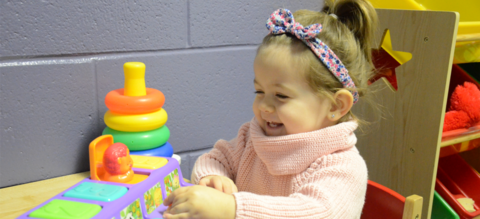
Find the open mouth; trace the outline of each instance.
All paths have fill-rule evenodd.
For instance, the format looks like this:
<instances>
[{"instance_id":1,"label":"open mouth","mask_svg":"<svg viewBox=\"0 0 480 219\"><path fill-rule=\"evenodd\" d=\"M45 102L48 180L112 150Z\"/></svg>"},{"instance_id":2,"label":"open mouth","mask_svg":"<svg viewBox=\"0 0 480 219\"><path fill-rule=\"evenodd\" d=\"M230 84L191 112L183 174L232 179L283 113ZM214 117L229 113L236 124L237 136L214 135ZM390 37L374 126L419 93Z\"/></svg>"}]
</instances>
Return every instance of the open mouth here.
<instances>
[{"instance_id":1,"label":"open mouth","mask_svg":"<svg viewBox=\"0 0 480 219\"><path fill-rule=\"evenodd\" d=\"M270 128L278 128L284 125L282 123L268 122L267 121L267 126Z\"/></svg>"}]
</instances>

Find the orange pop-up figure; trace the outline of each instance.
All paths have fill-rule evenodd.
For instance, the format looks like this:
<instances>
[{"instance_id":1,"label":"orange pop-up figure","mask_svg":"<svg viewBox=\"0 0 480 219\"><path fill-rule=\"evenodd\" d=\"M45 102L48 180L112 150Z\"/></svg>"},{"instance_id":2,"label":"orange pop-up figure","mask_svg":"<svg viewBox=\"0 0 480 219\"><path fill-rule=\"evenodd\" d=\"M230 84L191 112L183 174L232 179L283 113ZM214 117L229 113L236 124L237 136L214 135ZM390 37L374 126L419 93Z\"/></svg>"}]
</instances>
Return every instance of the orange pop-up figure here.
<instances>
[{"instance_id":1,"label":"orange pop-up figure","mask_svg":"<svg viewBox=\"0 0 480 219\"><path fill-rule=\"evenodd\" d=\"M131 157L130 157L128 148L125 144L121 143L114 143L107 148L104 153L103 160L104 167L105 171L104 175L100 177L103 181L107 181L123 183L131 181L134 175L132 168L133 162Z\"/></svg>"},{"instance_id":2,"label":"orange pop-up figure","mask_svg":"<svg viewBox=\"0 0 480 219\"><path fill-rule=\"evenodd\" d=\"M128 147L122 143L114 143L113 136L111 135L103 135L98 137L90 143L89 147L90 169L91 180L115 182L119 183L136 184L148 178L148 175L140 174L135 174L132 168L134 164L135 156L130 154Z\"/></svg>"}]
</instances>

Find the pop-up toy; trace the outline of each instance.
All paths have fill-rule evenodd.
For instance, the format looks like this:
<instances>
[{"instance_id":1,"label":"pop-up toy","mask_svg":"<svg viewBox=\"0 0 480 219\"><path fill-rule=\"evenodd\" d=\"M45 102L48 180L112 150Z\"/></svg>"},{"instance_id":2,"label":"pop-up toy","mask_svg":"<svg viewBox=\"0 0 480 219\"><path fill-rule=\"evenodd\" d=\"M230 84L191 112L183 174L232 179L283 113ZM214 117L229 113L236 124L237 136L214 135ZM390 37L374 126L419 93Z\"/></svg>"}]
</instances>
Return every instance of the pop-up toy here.
<instances>
[{"instance_id":1,"label":"pop-up toy","mask_svg":"<svg viewBox=\"0 0 480 219\"><path fill-rule=\"evenodd\" d=\"M192 185L184 181L178 161L174 158L153 156L133 155L125 143L119 142L114 142L114 136L110 134L99 136L89 144L90 172L90 177L85 179L17 218L22 219L38 218L61 219L145 219L162 218L162 212L168 208L162 204L164 199L173 191L181 187ZM160 108L165 100L162 93L156 90L147 88L147 93L137 93L132 95L127 92L132 84L142 87L141 80L144 88L144 73L140 76L136 75L136 69L132 74L129 70L142 66L144 72L145 66L141 63L126 63L124 67L126 76L125 91L123 96L121 91L114 95L119 98L125 98L113 100L113 105L107 105L110 110L115 109L115 112L106 112L114 118L105 116L106 123L111 127L116 127L118 115L127 116L119 120L124 120L124 125L136 124L128 119L139 115L156 114L152 118L157 118L148 129L162 129L166 121L166 112ZM138 100L147 97L151 98L152 102L142 105L132 106L130 101ZM139 131L145 123L137 124L135 130L120 130L121 132ZM132 142L125 137L127 143ZM135 109L136 111L122 111ZM124 103L127 107L121 107ZM142 147L137 145L132 147Z\"/></svg>"},{"instance_id":2,"label":"pop-up toy","mask_svg":"<svg viewBox=\"0 0 480 219\"><path fill-rule=\"evenodd\" d=\"M126 62L124 66L125 83L123 88L110 91L105 98L105 103L108 109L104 116L104 121L107 126L102 133L104 135L109 134L114 137L115 143L120 142L125 144L130 150L132 154L139 155L143 155L171 157L173 153L173 147L167 142L170 136L170 132L168 128L165 124L168 118L167 112L162 107L165 101L164 95L161 91L151 88L146 88L145 81L145 65L140 62Z\"/></svg>"}]
</instances>

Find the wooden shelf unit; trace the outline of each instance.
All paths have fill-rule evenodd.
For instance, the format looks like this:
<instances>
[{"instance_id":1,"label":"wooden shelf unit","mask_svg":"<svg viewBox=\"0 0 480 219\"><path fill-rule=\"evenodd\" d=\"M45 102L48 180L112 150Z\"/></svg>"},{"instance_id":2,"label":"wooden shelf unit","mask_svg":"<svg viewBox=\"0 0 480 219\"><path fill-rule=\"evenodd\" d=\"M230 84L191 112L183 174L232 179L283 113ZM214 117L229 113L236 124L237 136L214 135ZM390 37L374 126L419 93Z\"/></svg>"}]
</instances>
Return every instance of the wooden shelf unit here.
<instances>
[{"instance_id":1,"label":"wooden shelf unit","mask_svg":"<svg viewBox=\"0 0 480 219\"><path fill-rule=\"evenodd\" d=\"M394 90L390 84L384 79L378 80L371 85L376 91L373 95L373 101L380 105L381 116L362 100L355 105L353 111L356 115L374 123L363 129L359 129L357 133L358 140L357 146L367 163L370 179L392 189L405 196L416 194L422 196L424 200L422 214L422 218L430 218L437 170L443 125L459 19L459 14L455 12L423 11L377 9L379 20L379 27L374 44L379 46L386 28L390 31L393 50L412 53L412 59L395 69L397 78L398 90ZM480 156L480 150L467 151L469 159ZM472 166L478 170L480 166L480 162L473 162Z\"/></svg>"}]
</instances>

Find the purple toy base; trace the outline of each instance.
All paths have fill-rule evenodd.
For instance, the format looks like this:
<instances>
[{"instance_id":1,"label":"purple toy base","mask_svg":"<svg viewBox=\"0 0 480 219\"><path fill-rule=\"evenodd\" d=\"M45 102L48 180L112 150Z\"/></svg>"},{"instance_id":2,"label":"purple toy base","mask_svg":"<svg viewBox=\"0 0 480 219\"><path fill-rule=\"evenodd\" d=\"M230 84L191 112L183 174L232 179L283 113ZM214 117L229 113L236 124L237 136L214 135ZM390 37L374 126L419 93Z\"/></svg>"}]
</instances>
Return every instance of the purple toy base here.
<instances>
[{"instance_id":1,"label":"purple toy base","mask_svg":"<svg viewBox=\"0 0 480 219\"><path fill-rule=\"evenodd\" d=\"M165 182L171 184L171 182L166 179L170 176L175 175L174 173L178 174L178 179L173 176L174 182L179 184L180 187L187 186L191 186L192 184L187 183L183 180L183 176L180 170L180 167L177 160L173 158L165 157L168 161L166 165L158 169L153 170L133 168L135 174L140 174L149 175L149 177L143 181L137 184L126 184L109 182L92 180L89 178L84 179L70 188L64 191L38 206L18 217L20 219L32 219L28 215L32 212L43 206L53 200L56 199L87 203L99 205L103 209L92 219L110 219L114 217L117 219L121 219L120 211L121 212L137 200L140 202L140 208L143 218L149 219L162 218L162 214L168 207L163 205L163 201L167 196L167 192ZM127 188L128 192L123 196L114 201L109 202L90 200L76 198L64 197L63 194L85 182L88 182L113 185L122 186ZM156 206L154 210L148 215L145 202L145 195L147 191L157 186L160 184L162 200L162 204Z\"/></svg>"}]
</instances>

